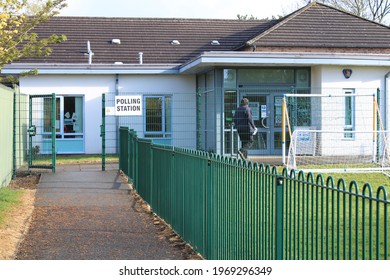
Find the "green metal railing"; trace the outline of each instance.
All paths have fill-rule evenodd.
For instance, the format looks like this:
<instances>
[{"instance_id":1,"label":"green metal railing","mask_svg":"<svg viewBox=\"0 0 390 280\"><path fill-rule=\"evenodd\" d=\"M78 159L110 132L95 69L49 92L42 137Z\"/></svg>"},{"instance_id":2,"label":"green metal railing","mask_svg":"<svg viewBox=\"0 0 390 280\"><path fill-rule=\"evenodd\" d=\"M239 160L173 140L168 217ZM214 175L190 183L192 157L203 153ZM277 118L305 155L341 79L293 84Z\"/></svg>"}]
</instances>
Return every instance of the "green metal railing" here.
<instances>
[{"instance_id":1,"label":"green metal railing","mask_svg":"<svg viewBox=\"0 0 390 280\"><path fill-rule=\"evenodd\" d=\"M285 194L285 220L284 224L286 255L286 259L318 259L335 260L386 259L390 258L388 241L389 225L388 208L389 202L386 190L383 186L378 188L375 195L372 188L369 184L365 184L360 192L357 184L354 180L348 184L341 178L336 184L332 176L326 179L320 174L316 178L310 173L305 176L303 172L297 174L293 171L288 175L284 175L286 183Z\"/></svg>"},{"instance_id":2,"label":"green metal railing","mask_svg":"<svg viewBox=\"0 0 390 280\"><path fill-rule=\"evenodd\" d=\"M150 140L138 139L135 132L122 127L120 131L120 169L132 179L135 189L152 208L154 212L171 225L176 232L198 252L208 259L294 259L390 259L388 236L390 226L388 208L390 203L385 187L379 187L375 193L369 184L364 185L360 193L356 182L351 182L348 186L342 178L336 183L332 177L325 179L320 175L289 172L285 168L280 175L276 167L265 166L209 153L153 144Z\"/></svg>"}]
</instances>

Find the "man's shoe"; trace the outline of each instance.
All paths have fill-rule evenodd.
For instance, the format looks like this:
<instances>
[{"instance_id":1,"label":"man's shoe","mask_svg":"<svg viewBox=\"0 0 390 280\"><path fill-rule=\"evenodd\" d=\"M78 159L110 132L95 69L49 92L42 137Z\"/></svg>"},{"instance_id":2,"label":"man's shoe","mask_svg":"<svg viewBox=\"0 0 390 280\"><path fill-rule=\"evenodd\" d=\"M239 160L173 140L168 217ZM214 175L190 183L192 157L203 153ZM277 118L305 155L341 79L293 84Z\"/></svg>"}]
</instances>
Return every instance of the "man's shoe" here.
<instances>
[{"instance_id":1,"label":"man's shoe","mask_svg":"<svg viewBox=\"0 0 390 280\"><path fill-rule=\"evenodd\" d=\"M238 153L242 160L246 160L246 159L243 153L239 150Z\"/></svg>"}]
</instances>

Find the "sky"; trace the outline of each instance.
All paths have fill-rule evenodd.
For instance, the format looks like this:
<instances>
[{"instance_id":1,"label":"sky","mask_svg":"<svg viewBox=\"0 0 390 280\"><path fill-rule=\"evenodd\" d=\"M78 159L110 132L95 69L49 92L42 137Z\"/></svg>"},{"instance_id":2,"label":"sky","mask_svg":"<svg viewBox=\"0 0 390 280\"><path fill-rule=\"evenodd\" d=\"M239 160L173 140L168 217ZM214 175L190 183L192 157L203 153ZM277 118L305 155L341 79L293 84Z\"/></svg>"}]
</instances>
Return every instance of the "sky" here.
<instances>
[{"instance_id":1,"label":"sky","mask_svg":"<svg viewBox=\"0 0 390 280\"><path fill-rule=\"evenodd\" d=\"M106 1L98 0L67 0L68 7L64 8L59 15L64 16L81 16L114 17L141 17L186 18L202 18L225 19L237 19L237 14L244 15L253 15L259 19L287 14L296 8L296 0L214 0L110 0Z\"/></svg>"}]
</instances>

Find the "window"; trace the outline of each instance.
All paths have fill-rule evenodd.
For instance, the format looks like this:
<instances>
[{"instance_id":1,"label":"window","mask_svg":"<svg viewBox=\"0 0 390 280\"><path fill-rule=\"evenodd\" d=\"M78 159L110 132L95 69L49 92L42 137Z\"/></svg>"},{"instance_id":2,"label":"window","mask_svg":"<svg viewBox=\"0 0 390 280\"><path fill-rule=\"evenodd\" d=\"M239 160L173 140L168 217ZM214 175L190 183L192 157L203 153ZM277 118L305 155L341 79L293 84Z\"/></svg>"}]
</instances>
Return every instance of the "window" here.
<instances>
[{"instance_id":1,"label":"window","mask_svg":"<svg viewBox=\"0 0 390 280\"><path fill-rule=\"evenodd\" d=\"M171 138L171 96L151 96L149 97L145 97L145 137L150 138Z\"/></svg>"},{"instance_id":2,"label":"window","mask_svg":"<svg viewBox=\"0 0 390 280\"><path fill-rule=\"evenodd\" d=\"M67 96L57 96L56 99L56 118L55 122L56 132L56 139L83 138L84 123L83 120L83 97ZM44 104L45 108L44 125L44 129L45 133L49 133L51 130L51 117L50 113L45 113L52 111L46 108L51 108L51 102L49 98L45 98Z\"/></svg>"},{"instance_id":3,"label":"window","mask_svg":"<svg viewBox=\"0 0 390 280\"><path fill-rule=\"evenodd\" d=\"M224 88L227 89L236 89L236 70L234 69L224 69L223 76L224 74Z\"/></svg>"},{"instance_id":4,"label":"window","mask_svg":"<svg viewBox=\"0 0 390 280\"><path fill-rule=\"evenodd\" d=\"M354 89L345 89L343 91L346 96L345 95L344 112L344 131L346 132L355 130L355 99L354 95L355 91ZM354 138L353 133L344 133L344 138L347 139L352 139Z\"/></svg>"},{"instance_id":5,"label":"window","mask_svg":"<svg viewBox=\"0 0 390 280\"><path fill-rule=\"evenodd\" d=\"M238 69L238 76L239 84L244 85L294 85L295 82L294 71L293 69L278 69L267 68L263 69Z\"/></svg>"}]
</instances>

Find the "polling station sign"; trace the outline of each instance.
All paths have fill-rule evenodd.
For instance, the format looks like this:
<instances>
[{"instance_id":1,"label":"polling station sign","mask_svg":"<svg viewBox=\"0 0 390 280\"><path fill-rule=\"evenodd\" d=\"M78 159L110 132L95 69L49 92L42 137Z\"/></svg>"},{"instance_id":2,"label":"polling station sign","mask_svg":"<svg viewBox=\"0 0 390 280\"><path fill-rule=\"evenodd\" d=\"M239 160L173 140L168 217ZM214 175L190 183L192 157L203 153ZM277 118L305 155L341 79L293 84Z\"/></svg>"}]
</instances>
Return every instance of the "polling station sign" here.
<instances>
[{"instance_id":1,"label":"polling station sign","mask_svg":"<svg viewBox=\"0 0 390 280\"><path fill-rule=\"evenodd\" d=\"M142 101L142 96L117 96L115 97L115 101L114 114L117 116L138 116L142 115L142 110L143 106Z\"/></svg>"}]
</instances>

